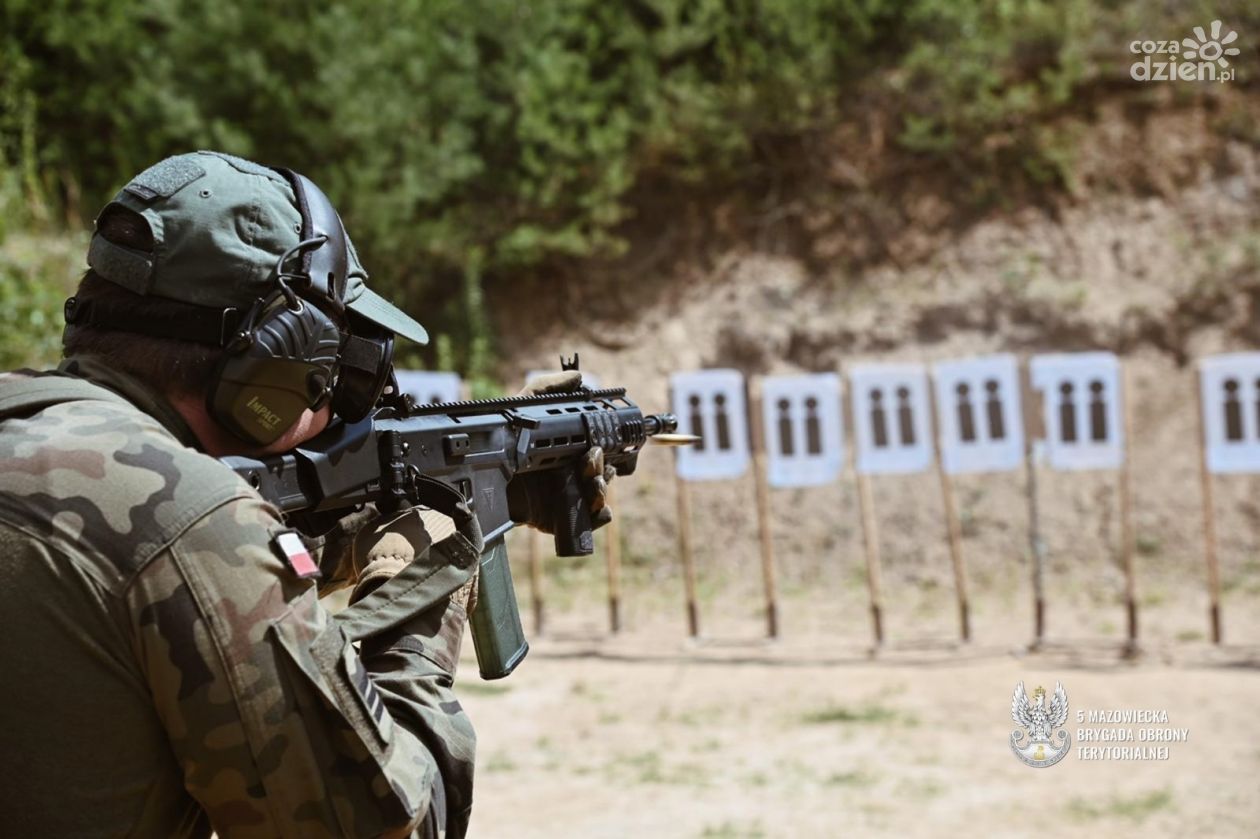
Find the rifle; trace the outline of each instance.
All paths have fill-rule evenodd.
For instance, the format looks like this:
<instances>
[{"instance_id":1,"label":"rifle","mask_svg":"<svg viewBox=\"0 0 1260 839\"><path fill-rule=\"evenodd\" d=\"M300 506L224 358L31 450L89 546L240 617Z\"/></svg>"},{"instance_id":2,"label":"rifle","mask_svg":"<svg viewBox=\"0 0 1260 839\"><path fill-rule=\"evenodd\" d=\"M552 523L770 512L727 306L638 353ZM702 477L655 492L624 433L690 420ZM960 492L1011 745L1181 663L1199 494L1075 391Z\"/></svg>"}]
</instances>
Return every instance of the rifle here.
<instances>
[{"instance_id":1,"label":"rifle","mask_svg":"<svg viewBox=\"0 0 1260 839\"><path fill-rule=\"evenodd\" d=\"M370 502L386 514L425 503L435 480L457 493L479 524L484 540L476 605L470 622L480 673L487 680L509 675L528 652L503 537L514 526L508 512L507 485L517 475L540 473L557 500L553 529L557 556L581 556L593 553L592 523L582 470L585 453L597 444L620 477L634 473L639 452L651 437L676 445L695 439L675 434L677 419L670 413L645 415L621 388L423 405L398 392L396 384L371 415L356 423L337 423L296 450L264 459L228 456L222 460L283 513L350 511Z\"/></svg>"}]
</instances>

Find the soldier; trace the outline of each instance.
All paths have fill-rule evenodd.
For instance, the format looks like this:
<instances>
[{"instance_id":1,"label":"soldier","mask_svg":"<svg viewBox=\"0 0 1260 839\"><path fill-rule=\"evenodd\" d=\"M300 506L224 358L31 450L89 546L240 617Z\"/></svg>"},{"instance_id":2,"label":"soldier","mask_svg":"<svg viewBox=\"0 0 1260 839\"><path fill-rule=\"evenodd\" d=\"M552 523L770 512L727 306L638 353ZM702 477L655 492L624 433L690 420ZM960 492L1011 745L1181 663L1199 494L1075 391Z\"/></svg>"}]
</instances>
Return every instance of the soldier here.
<instances>
[{"instance_id":1,"label":"soldier","mask_svg":"<svg viewBox=\"0 0 1260 839\"><path fill-rule=\"evenodd\" d=\"M458 590L429 592L433 604L398 628L355 645L317 599L317 589L353 584L352 602L410 561L440 563L481 547L476 532L455 533L433 546L414 510L387 521L359 513L317 539L301 535L216 457L283 452L321 432L335 415L348 422L366 416L387 382L394 335L422 343L428 339L421 325L365 287L366 274L328 199L304 177L215 152L170 157L137 176L101 211L88 254L89 269L67 307L64 362L53 372L0 374L0 820L6 835L289 836L464 836L471 807L475 733L451 690L477 563ZM542 383L546 389L573 389L573 373Z\"/></svg>"}]
</instances>

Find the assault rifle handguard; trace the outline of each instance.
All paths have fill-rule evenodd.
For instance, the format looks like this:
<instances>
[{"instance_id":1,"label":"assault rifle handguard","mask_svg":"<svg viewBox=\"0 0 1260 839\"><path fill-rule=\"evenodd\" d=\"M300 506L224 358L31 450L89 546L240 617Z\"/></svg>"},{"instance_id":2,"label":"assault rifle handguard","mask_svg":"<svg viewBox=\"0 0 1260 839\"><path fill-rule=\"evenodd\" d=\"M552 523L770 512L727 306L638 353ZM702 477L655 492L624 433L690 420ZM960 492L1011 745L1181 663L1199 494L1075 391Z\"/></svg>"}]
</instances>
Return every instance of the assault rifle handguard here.
<instances>
[{"instance_id":1,"label":"assault rifle handguard","mask_svg":"<svg viewBox=\"0 0 1260 839\"><path fill-rule=\"evenodd\" d=\"M407 396L386 397L373 415L355 424L336 424L292 452L263 459L228 457L224 461L281 511L318 513L352 509L373 501L384 513L425 504L425 483L436 479L458 492L478 521L484 540L476 609L471 617L473 639L482 678L493 679L508 675L527 653L503 538L513 525L508 508L507 484L518 474L541 473L558 500L553 528L557 556L579 556L593 553L592 523L582 470L585 453L596 444L604 450L605 461L622 477L634 472L639 451L652 435L674 433L677 423L673 414L644 415L621 387L570 393L420 405Z\"/></svg>"}]
</instances>

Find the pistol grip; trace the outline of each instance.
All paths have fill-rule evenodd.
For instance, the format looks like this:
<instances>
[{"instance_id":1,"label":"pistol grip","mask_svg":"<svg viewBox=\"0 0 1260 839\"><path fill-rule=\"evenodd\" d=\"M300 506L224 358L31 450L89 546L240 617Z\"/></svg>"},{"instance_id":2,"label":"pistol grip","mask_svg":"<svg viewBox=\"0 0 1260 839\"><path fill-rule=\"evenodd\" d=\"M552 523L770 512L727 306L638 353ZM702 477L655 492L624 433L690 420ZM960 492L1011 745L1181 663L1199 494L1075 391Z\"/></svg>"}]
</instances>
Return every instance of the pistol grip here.
<instances>
[{"instance_id":1,"label":"pistol grip","mask_svg":"<svg viewBox=\"0 0 1260 839\"><path fill-rule=\"evenodd\" d=\"M565 557L591 555L594 551L593 531L590 510L590 500L586 495L582 464L578 463L561 473L559 491L559 504L556 509L556 518L553 524L556 556Z\"/></svg>"}]
</instances>

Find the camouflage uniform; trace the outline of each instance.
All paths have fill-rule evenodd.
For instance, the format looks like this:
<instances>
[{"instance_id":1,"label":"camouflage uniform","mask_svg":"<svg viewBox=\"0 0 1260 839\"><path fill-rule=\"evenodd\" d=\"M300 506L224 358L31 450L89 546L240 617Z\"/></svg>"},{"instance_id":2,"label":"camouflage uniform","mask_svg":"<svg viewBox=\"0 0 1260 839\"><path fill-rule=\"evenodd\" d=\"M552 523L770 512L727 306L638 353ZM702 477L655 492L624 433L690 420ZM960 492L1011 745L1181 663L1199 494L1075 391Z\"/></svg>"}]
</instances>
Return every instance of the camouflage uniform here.
<instances>
[{"instance_id":1,"label":"camouflage uniform","mask_svg":"<svg viewBox=\"0 0 1260 839\"><path fill-rule=\"evenodd\" d=\"M271 543L286 527L276 511L220 462L193 449L195 439L178 414L154 390L85 359L70 359L58 374L0 374L0 771L0 822L6 835L206 836L213 828L221 837L428 835L463 836L471 804L474 733L451 689L463 626L463 608L447 597L394 633L364 642L358 651L318 601L314 584L297 578ZM436 550L416 561L447 562Z\"/></svg>"}]
</instances>

